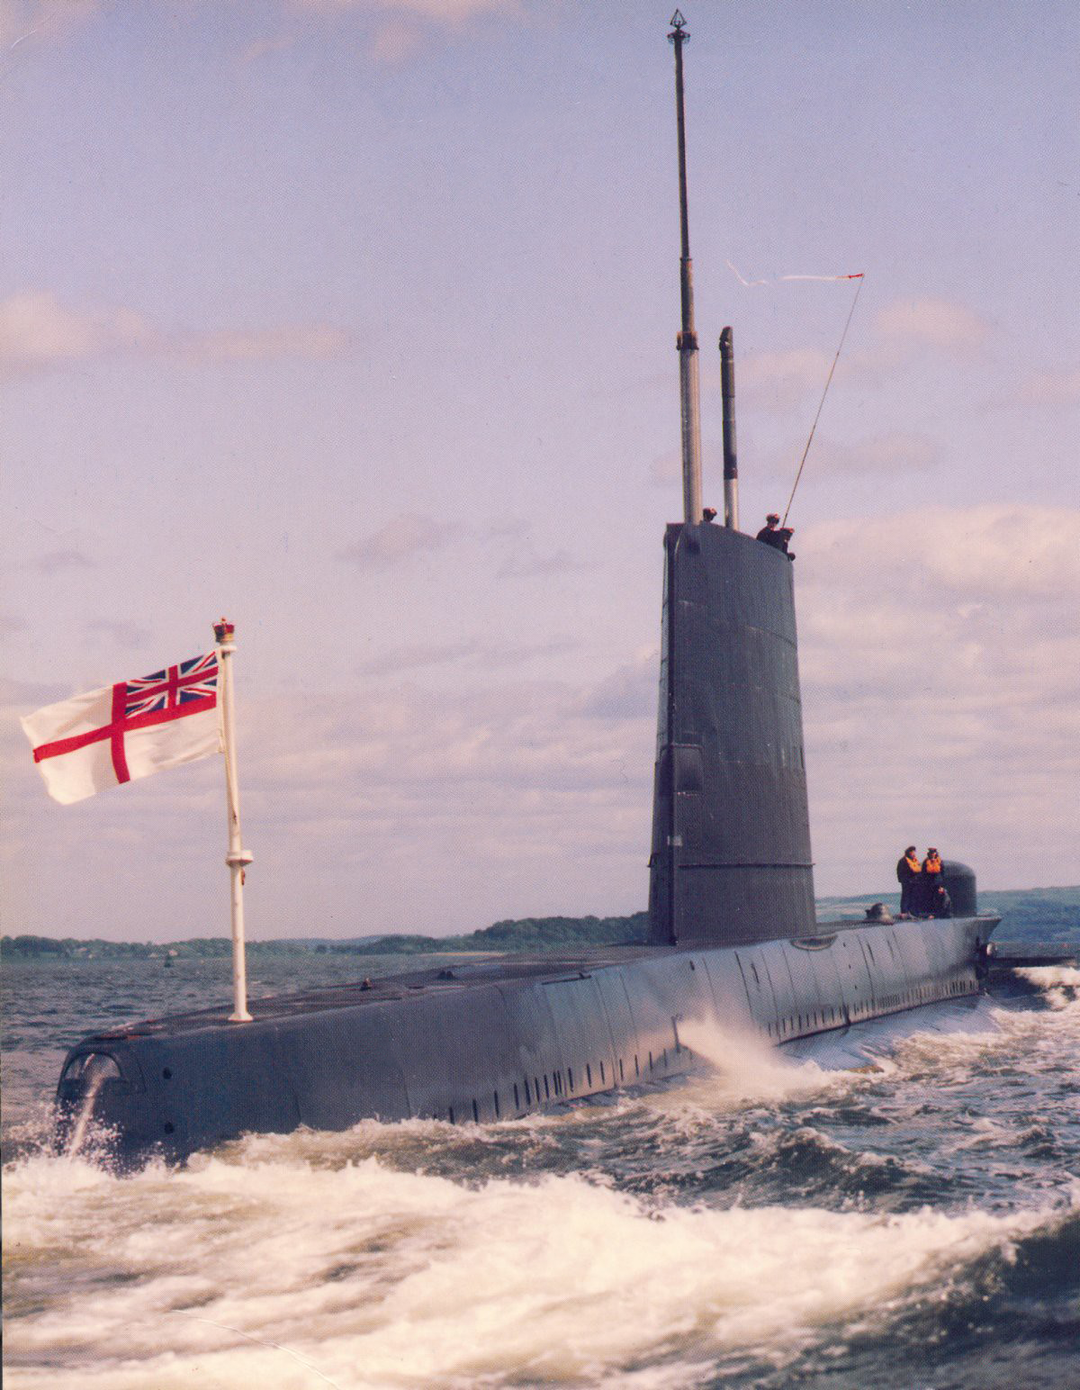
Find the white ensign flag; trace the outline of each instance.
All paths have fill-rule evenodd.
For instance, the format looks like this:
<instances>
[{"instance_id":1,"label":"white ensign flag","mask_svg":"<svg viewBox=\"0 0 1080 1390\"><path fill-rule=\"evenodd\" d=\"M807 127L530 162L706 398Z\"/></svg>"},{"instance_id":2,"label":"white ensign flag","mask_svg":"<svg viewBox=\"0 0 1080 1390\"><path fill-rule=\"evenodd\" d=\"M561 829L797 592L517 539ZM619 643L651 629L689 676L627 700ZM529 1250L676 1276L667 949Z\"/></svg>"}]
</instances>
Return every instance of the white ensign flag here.
<instances>
[{"instance_id":1,"label":"white ensign flag","mask_svg":"<svg viewBox=\"0 0 1080 1390\"><path fill-rule=\"evenodd\" d=\"M219 668L217 651L157 671L150 676L115 684L43 708L21 720L49 793L58 803L71 804L104 789L223 751L218 694Z\"/></svg>"}]
</instances>

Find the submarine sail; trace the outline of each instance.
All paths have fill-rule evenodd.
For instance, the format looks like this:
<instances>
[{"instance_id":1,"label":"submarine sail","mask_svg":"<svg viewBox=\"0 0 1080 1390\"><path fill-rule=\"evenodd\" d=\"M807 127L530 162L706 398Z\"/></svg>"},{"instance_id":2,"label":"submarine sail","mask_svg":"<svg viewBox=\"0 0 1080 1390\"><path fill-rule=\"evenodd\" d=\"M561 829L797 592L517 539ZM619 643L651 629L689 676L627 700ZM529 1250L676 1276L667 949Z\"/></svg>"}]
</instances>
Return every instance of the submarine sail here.
<instances>
[{"instance_id":1,"label":"submarine sail","mask_svg":"<svg viewBox=\"0 0 1080 1390\"><path fill-rule=\"evenodd\" d=\"M665 579L649 913L652 943L729 945L811 935L816 931L804 750L798 673L792 565L784 554L730 528L707 523L669 526L665 536Z\"/></svg>"}]
</instances>

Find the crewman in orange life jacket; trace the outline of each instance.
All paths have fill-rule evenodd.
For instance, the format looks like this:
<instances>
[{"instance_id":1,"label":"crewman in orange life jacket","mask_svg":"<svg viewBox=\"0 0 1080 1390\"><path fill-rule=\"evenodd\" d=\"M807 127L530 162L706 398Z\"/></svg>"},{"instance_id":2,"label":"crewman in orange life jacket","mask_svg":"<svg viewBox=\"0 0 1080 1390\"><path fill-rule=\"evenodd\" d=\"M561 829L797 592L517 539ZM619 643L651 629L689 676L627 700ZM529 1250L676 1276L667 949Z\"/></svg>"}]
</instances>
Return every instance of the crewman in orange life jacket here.
<instances>
[{"instance_id":1,"label":"crewman in orange life jacket","mask_svg":"<svg viewBox=\"0 0 1080 1390\"><path fill-rule=\"evenodd\" d=\"M933 915L943 881L942 876L942 863L938 850L930 846L922 865L921 901L920 912L924 915Z\"/></svg>"}]
</instances>

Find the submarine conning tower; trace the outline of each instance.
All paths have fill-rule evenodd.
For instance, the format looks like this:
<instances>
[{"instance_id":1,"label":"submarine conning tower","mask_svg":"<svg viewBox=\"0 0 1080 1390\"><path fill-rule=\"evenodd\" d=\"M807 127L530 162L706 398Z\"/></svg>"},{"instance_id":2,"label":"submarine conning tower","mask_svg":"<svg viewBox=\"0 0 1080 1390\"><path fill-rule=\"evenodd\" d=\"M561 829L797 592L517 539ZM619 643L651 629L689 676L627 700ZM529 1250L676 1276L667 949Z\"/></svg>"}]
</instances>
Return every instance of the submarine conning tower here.
<instances>
[{"instance_id":1,"label":"submarine conning tower","mask_svg":"<svg viewBox=\"0 0 1080 1390\"><path fill-rule=\"evenodd\" d=\"M792 565L786 554L730 527L704 523L668 525L665 535L665 571L657 755L655 773L649 916L651 943L730 945L815 934L816 928L798 667Z\"/></svg>"},{"instance_id":2,"label":"submarine conning tower","mask_svg":"<svg viewBox=\"0 0 1080 1390\"><path fill-rule=\"evenodd\" d=\"M684 522L666 527L658 742L654 789L649 918L651 943L728 945L813 935L816 930L798 669L792 565L787 554L738 531L737 465L735 455L733 348L730 327L720 338L724 419L724 526L713 525L702 509L698 368L689 231L682 48L689 37L682 14L676 9L669 38L674 48L679 181L681 326L675 343L679 354Z\"/></svg>"}]
</instances>

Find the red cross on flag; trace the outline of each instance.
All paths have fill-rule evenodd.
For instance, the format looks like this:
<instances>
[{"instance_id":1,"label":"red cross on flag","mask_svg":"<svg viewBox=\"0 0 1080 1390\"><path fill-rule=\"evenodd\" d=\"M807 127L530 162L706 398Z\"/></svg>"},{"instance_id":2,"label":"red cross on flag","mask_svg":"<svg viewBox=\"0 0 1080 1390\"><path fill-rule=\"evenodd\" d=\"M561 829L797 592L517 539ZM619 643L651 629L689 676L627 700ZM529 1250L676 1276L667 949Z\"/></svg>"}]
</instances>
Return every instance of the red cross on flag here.
<instances>
[{"instance_id":1,"label":"red cross on flag","mask_svg":"<svg viewBox=\"0 0 1080 1390\"><path fill-rule=\"evenodd\" d=\"M218 694L219 664L217 651L160 670L147 677L115 684L43 708L21 720L49 793L58 803L71 804L104 789L223 751Z\"/></svg>"}]
</instances>

